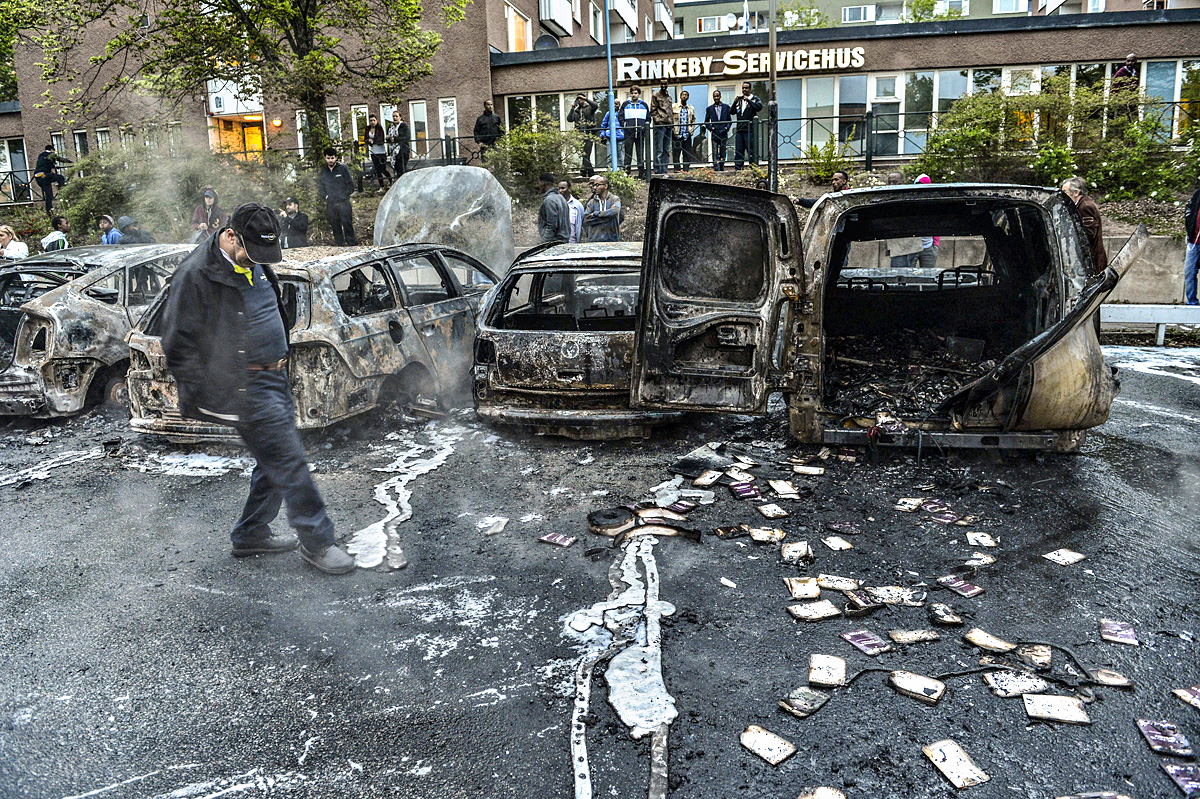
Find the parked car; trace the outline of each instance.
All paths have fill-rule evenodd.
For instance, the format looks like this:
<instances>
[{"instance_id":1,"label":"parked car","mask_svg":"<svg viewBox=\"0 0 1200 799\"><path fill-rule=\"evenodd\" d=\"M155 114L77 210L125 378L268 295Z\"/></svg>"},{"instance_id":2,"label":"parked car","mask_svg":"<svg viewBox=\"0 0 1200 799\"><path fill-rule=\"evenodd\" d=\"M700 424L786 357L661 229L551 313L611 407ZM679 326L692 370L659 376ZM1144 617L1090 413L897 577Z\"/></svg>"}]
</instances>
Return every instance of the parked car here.
<instances>
[{"instance_id":1,"label":"parked car","mask_svg":"<svg viewBox=\"0 0 1200 799\"><path fill-rule=\"evenodd\" d=\"M475 315L484 293L496 283L496 276L476 259L453 248L428 244L407 244L362 251L303 263L286 261L274 268L280 279L290 334L289 369L298 428L319 428L373 409L382 399L408 397L445 398L468 392L471 350L475 335ZM161 342L168 288L129 337L130 361L129 379L132 428L179 442L227 438L233 433L230 428L180 417L175 384L167 368Z\"/></svg>"},{"instance_id":2,"label":"parked car","mask_svg":"<svg viewBox=\"0 0 1200 799\"><path fill-rule=\"evenodd\" d=\"M4 343L0 361L0 414L45 418L75 414L87 405L102 402L124 406L129 352L124 340L132 325L153 301L179 262L192 248L182 245L136 245L121 247L80 247L34 256L0 270L0 329Z\"/></svg>"},{"instance_id":3,"label":"parked car","mask_svg":"<svg viewBox=\"0 0 1200 799\"><path fill-rule=\"evenodd\" d=\"M652 426L680 418L679 411L638 411L630 407L630 385L642 255L640 245L624 243L584 243L539 247L519 257L499 286L488 295L481 310L474 359L474 398L477 415L489 421L523 426L537 432L589 439L648 435Z\"/></svg>"},{"instance_id":4,"label":"parked car","mask_svg":"<svg viewBox=\"0 0 1200 799\"><path fill-rule=\"evenodd\" d=\"M968 184L897 186L827 194L813 209L801 238L795 210L786 196L694 182L657 180L651 183L640 307L633 357L632 408L652 410L765 413L769 393L786 395L791 432L803 442L855 445L892 444L1073 450L1082 442L1086 430L1105 422L1119 385L1101 355L1093 317L1148 239L1142 226L1103 272L1092 275L1089 246L1075 205L1060 191L1036 187ZM918 256L940 236L935 266Z\"/></svg>"}]
</instances>

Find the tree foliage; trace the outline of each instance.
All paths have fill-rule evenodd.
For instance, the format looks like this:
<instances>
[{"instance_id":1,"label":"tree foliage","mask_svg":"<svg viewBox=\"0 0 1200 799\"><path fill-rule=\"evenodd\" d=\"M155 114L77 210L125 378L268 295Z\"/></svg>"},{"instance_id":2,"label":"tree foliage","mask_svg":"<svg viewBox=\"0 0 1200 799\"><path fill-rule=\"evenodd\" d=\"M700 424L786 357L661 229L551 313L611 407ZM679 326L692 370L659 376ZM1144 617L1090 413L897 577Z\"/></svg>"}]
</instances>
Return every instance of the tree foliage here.
<instances>
[{"instance_id":1,"label":"tree foliage","mask_svg":"<svg viewBox=\"0 0 1200 799\"><path fill-rule=\"evenodd\" d=\"M561 131L555 119L543 114L537 114L535 118L512 128L489 150L485 158L485 164L512 195L525 200L532 200L538 198L538 178L543 172L561 176L577 168L582 150L582 137L575 131Z\"/></svg>"},{"instance_id":2,"label":"tree foliage","mask_svg":"<svg viewBox=\"0 0 1200 799\"><path fill-rule=\"evenodd\" d=\"M783 0L777 8L776 22L778 27L784 30L789 30L811 28L827 28L832 27L832 23L828 15L822 12L813 0Z\"/></svg>"},{"instance_id":3,"label":"tree foliage","mask_svg":"<svg viewBox=\"0 0 1200 799\"><path fill-rule=\"evenodd\" d=\"M341 86L379 97L394 97L414 81L430 74L429 60L443 41L441 32L421 27L424 10L420 0L213 0L145 5L137 0L52 0L47 17L53 24L34 37L43 50L42 72L50 86L70 86L63 98L65 113L88 112L127 89L177 101L200 95L209 79L238 85L243 95L287 100L306 110L309 141L315 150L329 140L325 116L326 97ZM80 65L75 54L89 28L107 24L115 31L104 52ZM440 7L435 17L442 28L462 19L469 0L438 0Z\"/></svg>"},{"instance_id":4,"label":"tree foliage","mask_svg":"<svg viewBox=\"0 0 1200 799\"><path fill-rule=\"evenodd\" d=\"M3 0L0 4L0 101L18 100L18 89L15 68L15 53L21 31L33 27L39 23L42 17L41 6L29 0Z\"/></svg>"},{"instance_id":5,"label":"tree foliage","mask_svg":"<svg viewBox=\"0 0 1200 799\"><path fill-rule=\"evenodd\" d=\"M907 22L921 22L940 21L958 19L964 17L961 9L947 7L943 12L937 12L937 0L908 0L907 9Z\"/></svg>"}]
</instances>

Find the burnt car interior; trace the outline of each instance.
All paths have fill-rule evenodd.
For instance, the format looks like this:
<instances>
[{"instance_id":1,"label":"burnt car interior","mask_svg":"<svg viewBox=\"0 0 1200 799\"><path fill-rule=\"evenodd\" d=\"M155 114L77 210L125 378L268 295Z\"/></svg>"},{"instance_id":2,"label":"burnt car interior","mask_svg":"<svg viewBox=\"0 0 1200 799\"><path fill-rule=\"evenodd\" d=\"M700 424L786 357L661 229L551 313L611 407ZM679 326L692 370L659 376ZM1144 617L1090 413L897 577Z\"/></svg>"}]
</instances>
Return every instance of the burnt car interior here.
<instances>
[{"instance_id":1,"label":"burnt car interior","mask_svg":"<svg viewBox=\"0 0 1200 799\"><path fill-rule=\"evenodd\" d=\"M941 401L967 383L994 368L998 361L1058 320L1060 284L1052 247L1057 237L1042 206L999 197L993 200L897 202L857 208L845 215L830 248L823 310L826 372L823 402L827 410L849 416L868 416L884 411L903 417L930 418ZM923 249L936 235L941 241L940 258ZM914 248L912 255L890 256Z\"/></svg>"},{"instance_id":2,"label":"burnt car interior","mask_svg":"<svg viewBox=\"0 0 1200 799\"><path fill-rule=\"evenodd\" d=\"M0 275L0 367L5 367L11 362L15 346L15 338L22 314L20 307L25 303L63 285L83 273L82 269L77 271L41 270L22 272L13 270Z\"/></svg>"},{"instance_id":3,"label":"burnt car interior","mask_svg":"<svg viewBox=\"0 0 1200 799\"><path fill-rule=\"evenodd\" d=\"M536 272L522 274L510 283L489 322L498 329L540 331L599 332L633 332L635 328L640 278L640 272L625 269L611 272L575 271L564 268L551 273Z\"/></svg>"}]
</instances>

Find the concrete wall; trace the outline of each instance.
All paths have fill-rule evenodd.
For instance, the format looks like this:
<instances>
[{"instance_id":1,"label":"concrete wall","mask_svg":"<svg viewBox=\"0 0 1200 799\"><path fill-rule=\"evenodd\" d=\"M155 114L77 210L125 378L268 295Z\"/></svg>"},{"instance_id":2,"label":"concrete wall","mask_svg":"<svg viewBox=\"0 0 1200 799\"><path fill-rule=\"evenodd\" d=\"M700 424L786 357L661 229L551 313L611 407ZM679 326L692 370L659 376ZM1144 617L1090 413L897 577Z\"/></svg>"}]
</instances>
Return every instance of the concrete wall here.
<instances>
[{"instance_id":1,"label":"concrete wall","mask_svg":"<svg viewBox=\"0 0 1200 799\"><path fill-rule=\"evenodd\" d=\"M1148 303L1155 304L1177 304L1183 302L1183 265L1185 244L1182 240L1166 236L1152 236L1143 252L1110 296L1108 302ZM1105 247L1111 258L1115 257L1125 242L1125 236L1105 236Z\"/></svg>"}]
</instances>

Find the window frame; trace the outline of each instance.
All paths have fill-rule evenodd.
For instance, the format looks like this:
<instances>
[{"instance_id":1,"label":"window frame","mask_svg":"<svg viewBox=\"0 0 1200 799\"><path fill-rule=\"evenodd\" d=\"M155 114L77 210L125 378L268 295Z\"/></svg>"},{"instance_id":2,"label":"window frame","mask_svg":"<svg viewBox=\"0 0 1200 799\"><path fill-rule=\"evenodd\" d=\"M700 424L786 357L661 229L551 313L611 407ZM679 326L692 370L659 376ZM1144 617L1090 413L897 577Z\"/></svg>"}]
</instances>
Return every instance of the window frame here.
<instances>
[{"instance_id":1,"label":"window frame","mask_svg":"<svg viewBox=\"0 0 1200 799\"><path fill-rule=\"evenodd\" d=\"M844 6L842 8L841 20L843 24L848 24L871 23L875 21L876 11L875 5L871 4L864 5ZM861 11L862 15L862 19L848 19L848 11L857 10Z\"/></svg>"},{"instance_id":2,"label":"window frame","mask_svg":"<svg viewBox=\"0 0 1200 799\"><path fill-rule=\"evenodd\" d=\"M397 287L395 278L388 267L388 259L379 259L365 262L349 266L329 276L330 285L333 290L340 311L347 320L358 320L370 318L378 315L393 313L404 306L403 298ZM382 276L391 294L393 305L389 308L375 310L368 313L353 315L347 312L336 287L336 279L343 275L358 270L370 269L375 267Z\"/></svg>"},{"instance_id":3,"label":"window frame","mask_svg":"<svg viewBox=\"0 0 1200 799\"><path fill-rule=\"evenodd\" d=\"M432 250L390 255L387 259L388 270L399 289L399 295L405 309L428 307L457 298L461 296L454 278L441 259L438 251ZM435 271L446 291L446 296L432 301L417 303L412 302L409 293L409 288L401 275L401 264L419 259L425 259Z\"/></svg>"}]
</instances>

